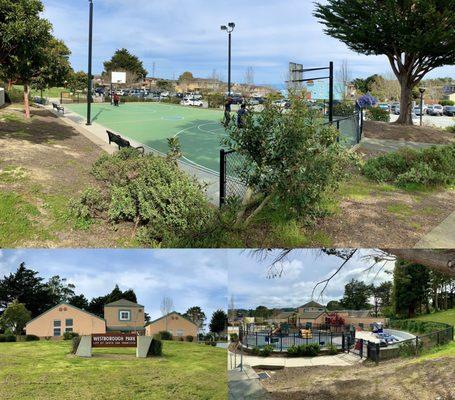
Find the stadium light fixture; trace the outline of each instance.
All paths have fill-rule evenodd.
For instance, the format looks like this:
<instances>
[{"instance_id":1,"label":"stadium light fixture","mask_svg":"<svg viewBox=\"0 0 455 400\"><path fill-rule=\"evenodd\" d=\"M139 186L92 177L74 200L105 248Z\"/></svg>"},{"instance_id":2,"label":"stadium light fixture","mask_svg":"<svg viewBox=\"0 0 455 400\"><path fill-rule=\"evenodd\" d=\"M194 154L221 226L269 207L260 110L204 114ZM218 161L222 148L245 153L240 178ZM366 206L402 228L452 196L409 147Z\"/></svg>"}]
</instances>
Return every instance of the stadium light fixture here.
<instances>
[{"instance_id":1,"label":"stadium light fixture","mask_svg":"<svg viewBox=\"0 0 455 400\"><path fill-rule=\"evenodd\" d=\"M228 94L230 97L231 93L231 35L235 27L235 23L233 22L229 22L227 26L222 24L221 29L222 31L226 31L228 34Z\"/></svg>"}]
</instances>

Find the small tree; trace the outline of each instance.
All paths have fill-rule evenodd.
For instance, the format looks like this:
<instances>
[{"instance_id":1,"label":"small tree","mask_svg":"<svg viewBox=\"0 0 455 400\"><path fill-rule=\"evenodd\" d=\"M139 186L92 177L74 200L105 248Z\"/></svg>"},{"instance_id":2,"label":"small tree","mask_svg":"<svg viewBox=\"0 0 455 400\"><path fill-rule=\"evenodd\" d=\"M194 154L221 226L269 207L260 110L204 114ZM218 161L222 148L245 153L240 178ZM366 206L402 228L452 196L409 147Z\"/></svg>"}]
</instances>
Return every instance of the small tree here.
<instances>
[{"instance_id":1,"label":"small tree","mask_svg":"<svg viewBox=\"0 0 455 400\"><path fill-rule=\"evenodd\" d=\"M222 310L218 310L213 313L209 326L211 332L218 334L222 333L226 329L227 323L227 314Z\"/></svg>"},{"instance_id":2,"label":"small tree","mask_svg":"<svg viewBox=\"0 0 455 400\"><path fill-rule=\"evenodd\" d=\"M195 307L191 307L182 315L197 325L199 329L202 329L204 325L205 319L206 321L206 316L205 314L199 306L193 306Z\"/></svg>"},{"instance_id":3,"label":"small tree","mask_svg":"<svg viewBox=\"0 0 455 400\"><path fill-rule=\"evenodd\" d=\"M18 300L13 300L4 311L0 318L0 327L5 331L9 330L15 334L20 335L25 327L26 323L31 320L31 315L30 311L28 311L23 303L19 303Z\"/></svg>"},{"instance_id":4,"label":"small tree","mask_svg":"<svg viewBox=\"0 0 455 400\"><path fill-rule=\"evenodd\" d=\"M167 321L167 317L169 313L173 310L173 306L174 307L172 298L168 297L169 296L164 296L162 299L161 303L160 308L162 314L165 318L165 328L166 332L168 330Z\"/></svg>"},{"instance_id":5,"label":"small tree","mask_svg":"<svg viewBox=\"0 0 455 400\"><path fill-rule=\"evenodd\" d=\"M277 204L290 214L313 218L323 213L322 199L329 191L336 188L346 173L346 169L350 156L340 143L337 143L338 132L334 127L323 125L319 115L316 111L308 109L304 99L295 97L291 99L291 108L285 112L270 102L266 103L263 111L259 114L247 113L243 118L242 127L238 127L234 120L227 128L229 136L226 143L230 148L237 151L242 162L237 171L240 178L248 189L243 199L242 206L237 216L237 226L246 225L269 203ZM251 208L251 214L244 220L245 212Z\"/></svg>"},{"instance_id":6,"label":"small tree","mask_svg":"<svg viewBox=\"0 0 455 400\"><path fill-rule=\"evenodd\" d=\"M87 86L88 75L83 71L77 71L79 72L70 71L72 72L68 75L67 84L67 88L73 93L77 92L79 90L85 90Z\"/></svg>"},{"instance_id":7,"label":"small tree","mask_svg":"<svg viewBox=\"0 0 455 400\"><path fill-rule=\"evenodd\" d=\"M326 26L325 33L340 40L355 52L370 55L385 55L388 59L392 69L400 84L401 89L400 98L400 115L397 121L398 124L412 125L411 111L412 101L412 91L427 73L438 67L455 64L455 22L454 1L424 0L389 0L385 1L369 0L327 0L326 4L316 3L315 16Z\"/></svg>"}]
</instances>

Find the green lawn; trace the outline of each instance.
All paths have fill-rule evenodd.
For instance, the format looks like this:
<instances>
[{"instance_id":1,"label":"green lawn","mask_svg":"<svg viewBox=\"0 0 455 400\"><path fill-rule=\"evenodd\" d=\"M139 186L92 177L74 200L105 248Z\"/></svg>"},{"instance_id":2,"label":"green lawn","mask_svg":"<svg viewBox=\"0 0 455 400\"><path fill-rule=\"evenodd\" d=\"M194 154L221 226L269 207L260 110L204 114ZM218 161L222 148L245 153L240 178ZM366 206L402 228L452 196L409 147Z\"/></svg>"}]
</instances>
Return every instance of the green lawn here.
<instances>
[{"instance_id":1,"label":"green lawn","mask_svg":"<svg viewBox=\"0 0 455 400\"><path fill-rule=\"evenodd\" d=\"M449 324L453 326L455 326L455 308L446 311L442 311L420 316L412 319L415 319L434 322L439 322Z\"/></svg>"},{"instance_id":2,"label":"green lawn","mask_svg":"<svg viewBox=\"0 0 455 400\"><path fill-rule=\"evenodd\" d=\"M163 356L158 358L136 359L134 348L111 348L94 350L92 359L79 358L70 354L70 341L42 341L36 342L0 343L0 400L44 399L95 399L99 400L108 399L124 400L149 399L227 399L226 350L201 344L182 342L163 342Z\"/></svg>"}]
</instances>

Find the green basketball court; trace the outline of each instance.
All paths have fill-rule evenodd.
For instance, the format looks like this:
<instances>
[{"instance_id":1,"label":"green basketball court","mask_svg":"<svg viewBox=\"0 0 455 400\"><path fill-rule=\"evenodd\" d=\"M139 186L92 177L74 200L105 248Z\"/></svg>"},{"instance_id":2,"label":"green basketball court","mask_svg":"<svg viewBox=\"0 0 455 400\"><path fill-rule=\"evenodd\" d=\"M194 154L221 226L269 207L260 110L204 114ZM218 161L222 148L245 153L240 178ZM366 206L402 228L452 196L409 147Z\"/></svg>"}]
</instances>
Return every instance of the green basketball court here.
<instances>
[{"instance_id":1,"label":"green basketball court","mask_svg":"<svg viewBox=\"0 0 455 400\"><path fill-rule=\"evenodd\" d=\"M92 108L92 121L97 123L125 137L134 140L162 153L168 153L167 139L175 136L179 138L184 161L203 168L219 172L219 152L222 140L226 135L222 124L223 112L216 110L199 109L175 105L156 103L128 103L115 107L105 103L93 103ZM86 104L65 104L66 108L82 116L86 116Z\"/></svg>"}]
</instances>

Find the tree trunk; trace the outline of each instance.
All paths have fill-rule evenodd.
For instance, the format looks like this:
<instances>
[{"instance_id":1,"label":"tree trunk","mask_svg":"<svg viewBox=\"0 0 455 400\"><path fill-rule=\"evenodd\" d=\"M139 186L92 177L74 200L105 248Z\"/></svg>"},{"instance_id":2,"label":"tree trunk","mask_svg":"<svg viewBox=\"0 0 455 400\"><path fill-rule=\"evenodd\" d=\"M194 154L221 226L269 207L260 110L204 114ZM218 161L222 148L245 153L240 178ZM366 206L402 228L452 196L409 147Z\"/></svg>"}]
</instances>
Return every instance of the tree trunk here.
<instances>
[{"instance_id":1,"label":"tree trunk","mask_svg":"<svg viewBox=\"0 0 455 400\"><path fill-rule=\"evenodd\" d=\"M412 108L412 87L409 83L407 74L403 74L399 80L401 88L400 107L400 114L397 121L394 123L404 125L413 125L411 114Z\"/></svg>"},{"instance_id":2,"label":"tree trunk","mask_svg":"<svg viewBox=\"0 0 455 400\"><path fill-rule=\"evenodd\" d=\"M26 83L24 83L24 104L25 118L28 119L30 118L30 114L29 97L29 90L30 92L29 85Z\"/></svg>"},{"instance_id":3,"label":"tree trunk","mask_svg":"<svg viewBox=\"0 0 455 400\"><path fill-rule=\"evenodd\" d=\"M384 249L384 251L397 257L412 263L423 265L430 269L443 274L448 277L455 277L455 250L449 249L447 250L443 249L439 250L425 249Z\"/></svg>"}]
</instances>

